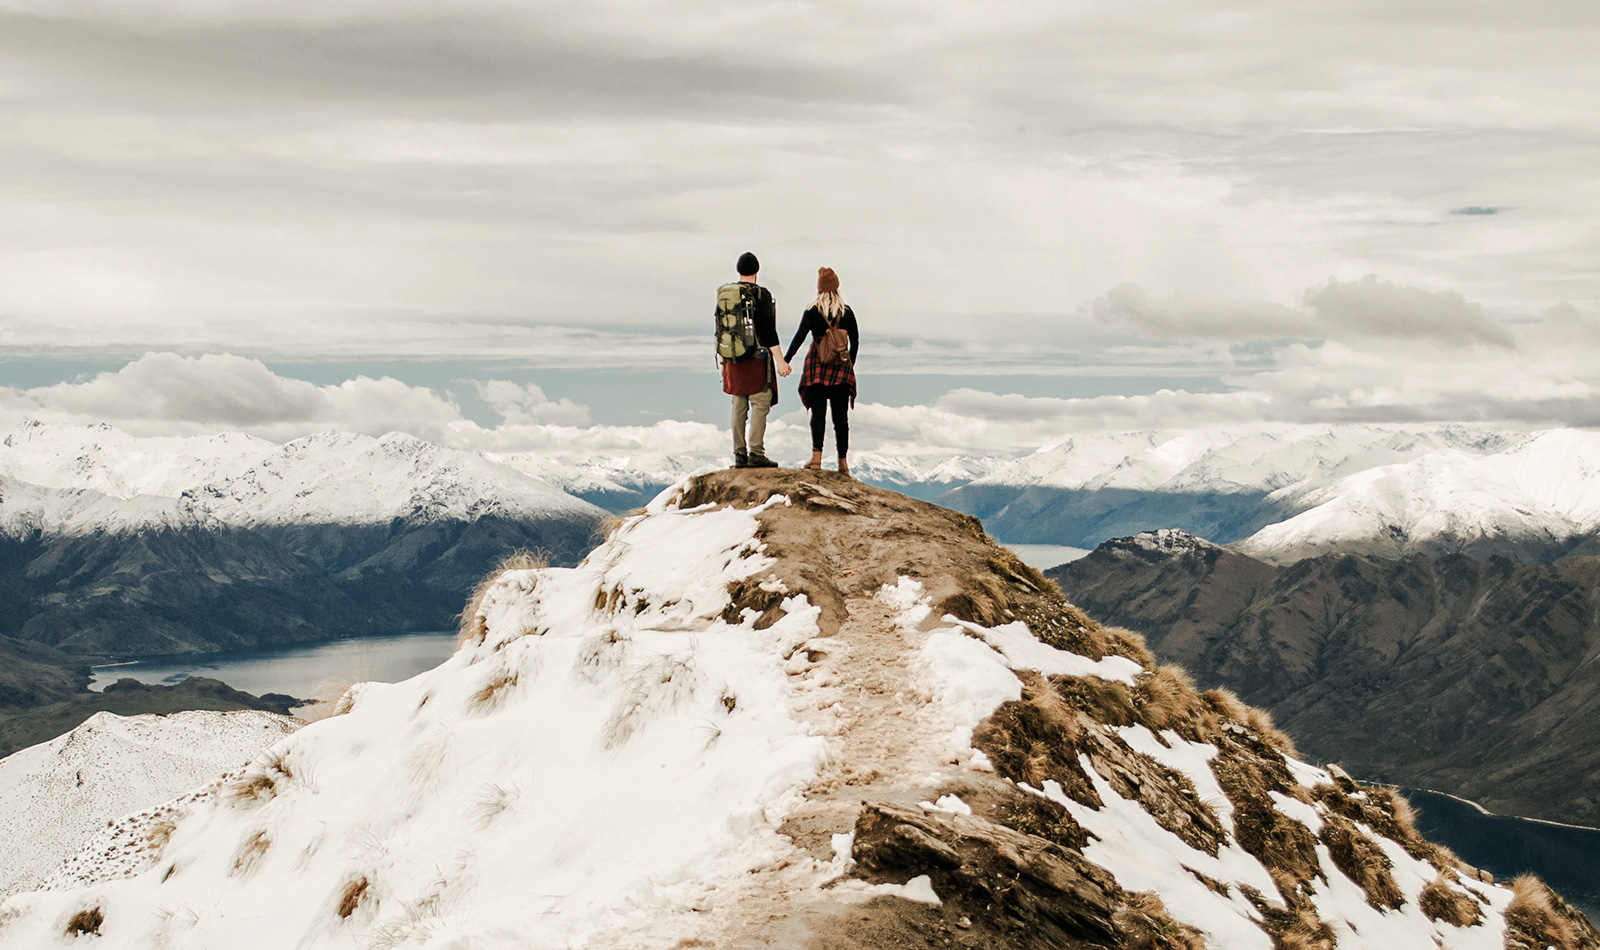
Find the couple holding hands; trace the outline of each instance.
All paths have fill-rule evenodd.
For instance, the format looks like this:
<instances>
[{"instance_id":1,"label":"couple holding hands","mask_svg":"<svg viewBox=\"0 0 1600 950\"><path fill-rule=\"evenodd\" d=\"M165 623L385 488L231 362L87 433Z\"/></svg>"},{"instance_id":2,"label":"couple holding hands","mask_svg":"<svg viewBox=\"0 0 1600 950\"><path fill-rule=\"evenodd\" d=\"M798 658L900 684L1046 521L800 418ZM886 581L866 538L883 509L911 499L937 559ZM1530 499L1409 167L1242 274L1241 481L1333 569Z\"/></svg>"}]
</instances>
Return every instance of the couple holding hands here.
<instances>
[{"instance_id":1,"label":"couple holding hands","mask_svg":"<svg viewBox=\"0 0 1600 950\"><path fill-rule=\"evenodd\" d=\"M855 364L860 342L854 312L841 300L838 277L830 267L819 268L816 297L802 316L800 325L785 353L779 354L775 302L770 292L758 283L759 260L747 251L737 261L739 280L719 287L717 312L718 348L725 392L733 396L732 424L735 467L778 467L763 451L768 412L778 401L776 379L792 374L791 360L802 343L811 338L799 385L800 402L809 410L813 454L805 469L821 469L827 413L831 406L839 472L848 475L849 412L856 395Z\"/></svg>"}]
</instances>

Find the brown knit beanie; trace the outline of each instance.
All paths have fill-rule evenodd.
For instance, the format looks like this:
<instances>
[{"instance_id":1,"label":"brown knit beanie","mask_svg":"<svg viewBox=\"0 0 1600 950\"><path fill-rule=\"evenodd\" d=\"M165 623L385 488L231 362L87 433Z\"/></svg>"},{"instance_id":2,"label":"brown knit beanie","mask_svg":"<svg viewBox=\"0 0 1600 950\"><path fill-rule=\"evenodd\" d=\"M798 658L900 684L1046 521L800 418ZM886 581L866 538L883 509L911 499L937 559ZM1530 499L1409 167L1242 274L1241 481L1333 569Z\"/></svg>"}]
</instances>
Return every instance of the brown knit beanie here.
<instances>
[{"instance_id":1,"label":"brown knit beanie","mask_svg":"<svg viewBox=\"0 0 1600 950\"><path fill-rule=\"evenodd\" d=\"M818 293L824 293L837 291L839 287L839 280L836 274L830 267L819 267L817 287Z\"/></svg>"}]
</instances>

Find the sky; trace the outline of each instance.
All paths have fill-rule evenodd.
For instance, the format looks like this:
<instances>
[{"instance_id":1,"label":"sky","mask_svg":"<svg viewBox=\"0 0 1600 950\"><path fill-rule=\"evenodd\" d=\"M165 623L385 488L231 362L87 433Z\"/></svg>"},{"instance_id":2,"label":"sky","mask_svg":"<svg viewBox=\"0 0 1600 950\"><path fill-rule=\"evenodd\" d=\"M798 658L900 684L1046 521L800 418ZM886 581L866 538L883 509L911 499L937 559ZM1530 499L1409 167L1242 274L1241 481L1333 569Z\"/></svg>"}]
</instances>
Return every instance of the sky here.
<instances>
[{"instance_id":1,"label":"sky","mask_svg":"<svg viewBox=\"0 0 1600 950\"><path fill-rule=\"evenodd\" d=\"M240 430L282 440L326 427L410 433L505 450L657 443L691 432L708 447L728 411L710 355L709 309L740 251L756 251L787 337L813 294L817 267L834 267L863 328L859 445L986 453L1027 452L1080 431L1269 422L1491 421L1514 426L1600 425L1600 7L1588 2L1269 0L1234 2L511 2L507 0L0 0L0 426L24 419L109 423L146 433ZM798 425L792 378L777 410Z\"/></svg>"}]
</instances>

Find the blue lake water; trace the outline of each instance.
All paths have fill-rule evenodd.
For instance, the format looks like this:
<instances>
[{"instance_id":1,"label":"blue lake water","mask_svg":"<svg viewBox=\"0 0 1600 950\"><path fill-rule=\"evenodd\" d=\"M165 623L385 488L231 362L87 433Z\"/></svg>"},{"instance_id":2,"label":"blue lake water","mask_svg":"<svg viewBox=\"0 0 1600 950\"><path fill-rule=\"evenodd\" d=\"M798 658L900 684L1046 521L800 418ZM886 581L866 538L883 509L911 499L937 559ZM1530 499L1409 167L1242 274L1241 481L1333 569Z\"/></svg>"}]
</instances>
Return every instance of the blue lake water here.
<instances>
[{"instance_id":1,"label":"blue lake water","mask_svg":"<svg viewBox=\"0 0 1600 950\"><path fill-rule=\"evenodd\" d=\"M357 638L310 645L161 657L94 668L90 689L99 690L118 679L130 678L154 685L169 685L197 675L221 680L233 688L257 695L270 692L287 694L302 699L335 697L352 683L368 681L398 682L434 667L454 653L457 641L453 630Z\"/></svg>"},{"instance_id":2,"label":"blue lake water","mask_svg":"<svg viewBox=\"0 0 1600 950\"><path fill-rule=\"evenodd\" d=\"M1402 790L1417 812L1417 828L1424 836L1455 851L1465 862L1492 872L1497 881L1506 881L1521 873L1534 873L1593 921L1600 920L1600 830L1487 813L1473 803L1438 792L1406 789Z\"/></svg>"}]
</instances>

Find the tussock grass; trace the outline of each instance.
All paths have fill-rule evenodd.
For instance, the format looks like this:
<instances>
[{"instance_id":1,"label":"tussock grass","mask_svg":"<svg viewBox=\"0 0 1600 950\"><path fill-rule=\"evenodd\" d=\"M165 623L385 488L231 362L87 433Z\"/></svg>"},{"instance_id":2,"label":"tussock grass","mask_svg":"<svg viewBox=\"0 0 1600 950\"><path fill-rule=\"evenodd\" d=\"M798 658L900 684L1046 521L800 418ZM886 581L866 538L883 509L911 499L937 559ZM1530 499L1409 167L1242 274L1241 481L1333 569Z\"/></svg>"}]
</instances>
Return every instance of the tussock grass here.
<instances>
[{"instance_id":1,"label":"tussock grass","mask_svg":"<svg viewBox=\"0 0 1600 950\"><path fill-rule=\"evenodd\" d=\"M545 552L519 549L501 559L474 587L463 610L459 616L458 631L458 641L481 641L487 634L485 622L479 614L483 599L489 589L508 571L541 569L549 566L549 557Z\"/></svg>"},{"instance_id":2,"label":"tussock grass","mask_svg":"<svg viewBox=\"0 0 1600 950\"><path fill-rule=\"evenodd\" d=\"M271 840L265 831L259 830L246 837L235 854L234 871L240 874L248 874L258 865L271 846Z\"/></svg>"},{"instance_id":3,"label":"tussock grass","mask_svg":"<svg viewBox=\"0 0 1600 950\"><path fill-rule=\"evenodd\" d=\"M227 799L240 804L259 802L273 799L295 775L285 752L270 750L245 770L244 774L224 789L224 794Z\"/></svg>"},{"instance_id":4,"label":"tussock grass","mask_svg":"<svg viewBox=\"0 0 1600 950\"><path fill-rule=\"evenodd\" d=\"M1549 947L1558 950L1585 950L1585 944L1593 946L1592 942L1581 939L1595 932L1591 926L1585 928L1590 934L1584 934L1570 909L1536 876L1524 873L1511 881L1513 897L1505 912L1507 927L1506 950L1535 950Z\"/></svg>"},{"instance_id":5,"label":"tussock grass","mask_svg":"<svg viewBox=\"0 0 1600 950\"><path fill-rule=\"evenodd\" d=\"M467 817L479 829L485 829L507 810L520 794L520 790L512 786L491 782L485 785L467 810Z\"/></svg>"},{"instance_id":6,"label":"tussock grass","mask_svg":"<svg viewBox=\"0 0 1600 950\"><path fill-rule=\"evenodd\" d=\"M1450 872L1441 871L1436 878L1422 889L1418 899L1420 910L1431 920L1450 924L1457 927L1475 926L1482 921L1483 915L1477 899L1462 891L1450 886L1451 876Z\"/></svg>"},{"instance_id":7,"label":"tussock grass","mask_svg":"<svg viewBox=\"0 0 1600 950\"><path fill-rule=\"evenodd\" d=\"M151 860L158 860L160 855L164 851L177 827L177 821L170 817L165 817L154 820L147 828L145 834L145 842L152 854Z\"/></svg>"},{"instance_id":8,"label":"tussock grass","mask_svg":"<svg viewBox=\"0 0 1600 950\"><path fill-rule=\"evenodd\" d=\"M364 876L356 880L347 883L343 889L337 909L337 913L341 919L348 919L359 907L368 895L370 888L370 881Z\"/></svg>"},{"instance_id":9,"label":"tussock grass","mask_svg":"<svg viewBox=\"0 0 1600 950\"><path fill-rule=\"evenodd\" d=\"M1271 901L1249 885L1241 885L1240 890L1262 915L1262 926L1273 942L1274 950L1336 950L1337 938L1331 927L1320 918L1305 886L1291 875L1279 870L1269 870L1273 880L1283 899L1282 905Z\"/></svg>"},{"instance_id":10,"label":"tussock grass","mask_svg":"<svg viewBox=\"0 0 1600 950\"><path fill-rule=\"evenodd\" d=\"M1274 804L1270 793L1292 794L1297 788L1281 756L1258 740L1253 749L1247 741L1218 737L1219 754L1212 760L1212 771L1234 808L1233 817L1235 839L1244 850L1257 858L1272 872L1283 875L1293 893L1323 876L1316 850L1317 840L1305 825L1284 815Z\"/></svg>"},{"instance_id":11,"label":"tussock grass","mask_svg":"<svg viewBox=\"0 0 1600 950\"><path fill-rule=\"evenodd\" d=\"M1404 905L1405 899L1392 875L1392 862L1377 843L1369 838L1351 821L1336 815L1326 815L1320 837L1328 849L1333 863L1343 874L1362 889L1371 905L1380 910L1397 909Z\"/></svg>"},{"instance_id":12,"label":"tussock grass","mask_svg":"<svg viewBox=\"0 0 1600 950\"><path fill-rule=\"evenodd\" d=\"M1359 785L1337 772L1335 784L1319 785L1311 790L1312 798L1333 813L1371 828L1376 833L1394 841L1413 857L1429 862L1441 870L1465 867L1454 853L1430 842L1417 831L1414 824L1414 813L1404 797L1389 789L1378 786Z\"/></svg>"},{"instance_id":13,"label":"tussock grass","mask_svg":"<svg viewBox=\"0 0 1600 950\"><path fill-rule=\"evenodd\" d=\"M1114 653L1134 660L1147 669L1153 669L1156 665L1155 657L1148 648L1145 638L1140 634L1127 628L1117 627L1102 628L1102 633L1110 644Z\"/></svg>"},{"instance_id":14,"label":"tussock grass","mask_svg":"<svg viewBox=\"0 0 1600 950\"><path fill-rule=\"evenodd\" d=\"M614 626L599 633L586 637L579 645L575 666L579 675L589 682L596 682L604 675L620 668L626 656L629 638Z\"/></svg>"},{"instance_id":15,"label":"tussock grass","mask_svg":"<svg viewBox=\"0 0 1600 950\"><path fill-rule=\"evenodd\" d=\"M518 683L520 674L513 672L502 672L492 678L472 696L469 702L472 710L477 713L487 713L501 707Z\"/></svg>"},{"instance_id":16,"label":"tussock grass","mask_svg":"<svg viewBox=\"0 0 1600 950\"><path fill-rule=\"evenodd\" d=\"M1244 703L1233 691L1223 688L1206 690L1202 696L1215 712L1224 719L1238 723L1253 732L1265 743L1286 756L1299 757L1293 741L1276 727L1269 713Z\"/></svg>"},{"instance_id":17,"label":"tussock grass","mask_svg":"<svg viewBox=\"0 0 1600 950\"><path fill-rule=\"evenodd\" d=\"M99 935L99 930L104 922L104 914L101 907L98 906L77 912L69 921L65 929L65 935L75 937L87 934Z\"/></svg>"},{"instance_id":18,"label":"tussock grass","mask_svg":"<svg viewBox=\"0 0 1600 950\"><path fill-rule=\"evenodd\" d=\"M675 709L692 697L699 677L697 668L691 656L661 654L650 658L631 673L627 685L602 733L602 746L609 750L625 744L652 716Z\"/></svg>"},{"instance_id":19,"label":"tussock grass","mask_svg":"<svg viewBox=\"0 0 1600 950\"><path fill-rule=\"evenodd\" d=\"M1158 896L1152 891L1129 894L1128 902L1114 912L1112 920L1116 929L1126 940L1125 946L1153 950L1206 950L1206 943L1198 931L1173 919Z\"/></svg>"}]
</instances>

